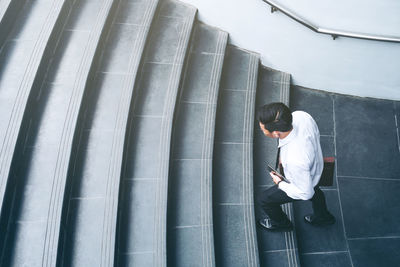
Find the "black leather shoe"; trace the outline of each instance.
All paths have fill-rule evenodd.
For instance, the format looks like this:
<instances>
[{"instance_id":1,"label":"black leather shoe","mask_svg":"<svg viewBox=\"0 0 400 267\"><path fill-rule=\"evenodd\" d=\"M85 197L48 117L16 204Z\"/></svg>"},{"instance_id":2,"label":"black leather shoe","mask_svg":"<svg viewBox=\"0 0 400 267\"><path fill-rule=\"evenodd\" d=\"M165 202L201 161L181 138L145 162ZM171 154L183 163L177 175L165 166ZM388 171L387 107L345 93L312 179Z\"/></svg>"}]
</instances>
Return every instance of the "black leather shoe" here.
<instances>
[{"instance_id":1,"label":"black leather shoe","mask_svg":"<svg viewBox=\"0 0 400 267\"><path fill-rule=\"evenodd\" d=\"M290 220L285 220L284 222L278 223L268 218L263 218L265 219L260 219L258 222L260 226L268 230L275 231L280 231L278 230L284 231L288 231L293 229L293 226Z\"/></svg>"},{"instance_id":2,"label":"black leather shoe","mask_svg":"<svg viewBox=\"0 0 400 267\"><path fill-rule=\"evenodd\" d=\"M319 217L312 215L314 214L310 214L305 216L304 217L305 222L314 226L322 226L331 225L335 223L335 218L333 215L329 214L323 217Z\"/></svg>"}]
</instances>

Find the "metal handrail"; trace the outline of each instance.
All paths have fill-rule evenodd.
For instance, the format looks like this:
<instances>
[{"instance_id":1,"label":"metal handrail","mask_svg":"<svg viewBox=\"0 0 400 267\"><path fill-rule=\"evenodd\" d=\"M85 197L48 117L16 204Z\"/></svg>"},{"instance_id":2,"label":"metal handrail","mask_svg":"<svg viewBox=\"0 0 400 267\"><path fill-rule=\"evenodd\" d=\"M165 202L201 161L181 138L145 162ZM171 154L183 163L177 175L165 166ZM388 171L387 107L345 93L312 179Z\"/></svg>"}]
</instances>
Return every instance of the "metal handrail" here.
<instances>
[{"instance_id":1,"label":"metal handrail","mask_svg":"<svg viewBox=\"0 0 400 267\"><path fill-rule=\"evenodd\" d=\"M393 42L400 43L400 37L391 36L375 35L360 33L351 32L321 28L315 25L291 11L279 4L274 1L268 0L261 0L263 1L271 6L271 13L278 11L282 12L282 13L301 24L308 28L317 33L331 35L334 40L338 37L344 37L362 39L378 41Z\"/></svg>"}]
</instances>

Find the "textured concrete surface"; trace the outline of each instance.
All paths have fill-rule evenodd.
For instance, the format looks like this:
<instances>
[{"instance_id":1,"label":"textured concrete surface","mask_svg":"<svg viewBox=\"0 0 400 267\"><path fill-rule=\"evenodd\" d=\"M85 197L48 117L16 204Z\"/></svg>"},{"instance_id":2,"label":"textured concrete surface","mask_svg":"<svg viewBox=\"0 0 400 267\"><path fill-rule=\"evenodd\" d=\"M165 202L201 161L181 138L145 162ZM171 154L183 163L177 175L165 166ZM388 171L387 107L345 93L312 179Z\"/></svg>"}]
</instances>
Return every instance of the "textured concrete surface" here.
<instances>
[{"instance_id":1,"label":"textured concrete surface","mask_svg":"<svg viewBox=\"0 0 400 267\"><path fill-rule=\"evenodd\" d=\"M400 214L400 198L398 192L400 188L400 159L398 117L399 111L399 103L395 101L388 101L339 95L293 86L291 93L291 106L293 110L303 110L309 112L316 120L321 132L321 143L324 155L336 157L336 175L334 186L323 189L327 198L328 208L337 219L337 223L331 226L319 228L311 227L305 224L302 217L311 211L311 203L299 202L295 205L296 224L299 229L298 234L299 246L302 262L305 266L319 266L320 262L327 261L332 266L397 266L400 256L398 252L400 236L399 218Z\"/></svg>"},{"instance_id":2,"label":"textured concrete surface","mask_svg":"<svg viewBox=\"0 0 400 267\"><path fill-rule=\"evenodd\" d=\"M44 0L26 2L16 14L14 8L3 10L0 3L0 46L0 91L1 189L4 194L0 220L1 266L234 266L317 266L395 266L399 262L400 218L399 196L400 166L400 102L344 96L293 86L290 93L290 107L312 113L320 129L323 154L337 158L334 186L324 188L329 208L338 221L330 227L312 227L304 223L303 215L311 211L311 202L299 202L285 208L295 224L295 232L272 233L256 227L255 220L262 215L254 204L254 196L273 184L265 172L265 163L275 164L276 140L265 138L254 120L254 107L273 101L287 101L291 75L260 66L256 54L227 44L227 33L195 21L196 9L173 0L151 1ZM13 23L9 30L3 28Z\"/></svg>"}]
</instances>

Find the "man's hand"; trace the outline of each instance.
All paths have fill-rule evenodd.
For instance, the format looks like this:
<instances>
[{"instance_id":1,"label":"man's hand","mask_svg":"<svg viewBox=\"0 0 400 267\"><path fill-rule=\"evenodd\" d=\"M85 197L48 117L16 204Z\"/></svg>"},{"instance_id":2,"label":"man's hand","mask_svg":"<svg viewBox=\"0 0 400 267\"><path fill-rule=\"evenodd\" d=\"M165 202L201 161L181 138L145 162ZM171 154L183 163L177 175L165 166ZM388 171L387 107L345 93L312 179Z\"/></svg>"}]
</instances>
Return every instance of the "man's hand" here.
<instances>
[{"instance_id":1,"label":"man's hand","mask_svg":"<svg viewBox=\"0 0 400 267\"><path fill-rule=\"evenodd\" d=\"M281 181L282 181L282 178L275 172L270 172L270 176L272 177L274 183L277 184Z\"/></svg>"}]
</instances>

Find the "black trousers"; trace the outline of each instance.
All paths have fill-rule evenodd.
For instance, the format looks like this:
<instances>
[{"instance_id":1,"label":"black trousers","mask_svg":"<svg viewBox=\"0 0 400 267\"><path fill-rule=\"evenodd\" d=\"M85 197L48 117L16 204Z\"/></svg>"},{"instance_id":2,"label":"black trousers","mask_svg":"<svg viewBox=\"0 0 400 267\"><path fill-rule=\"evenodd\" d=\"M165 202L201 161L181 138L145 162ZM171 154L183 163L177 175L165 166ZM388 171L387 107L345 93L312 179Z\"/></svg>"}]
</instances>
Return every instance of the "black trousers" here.
<instances>
[{"instance_id":1,"label":"black trousers","mask_svg":"<svg viewBox=\"0 0 400 267\"><path fill-rule=\"evenodd\" d=\"M282 211L281 204L297 201L301 201L302 200L294 199L290 198L285 192L280 189L275 185L266 190L258 196L259 203L266 214L269 218L276 222L282 222L288 219L287 218L286 214ZM324 194L318 185L314 187L315 195L310 199L314 211L314 215L319 217L323 217L330 214L327 209L326 202Z\"/></svg>"}]
</instances>

